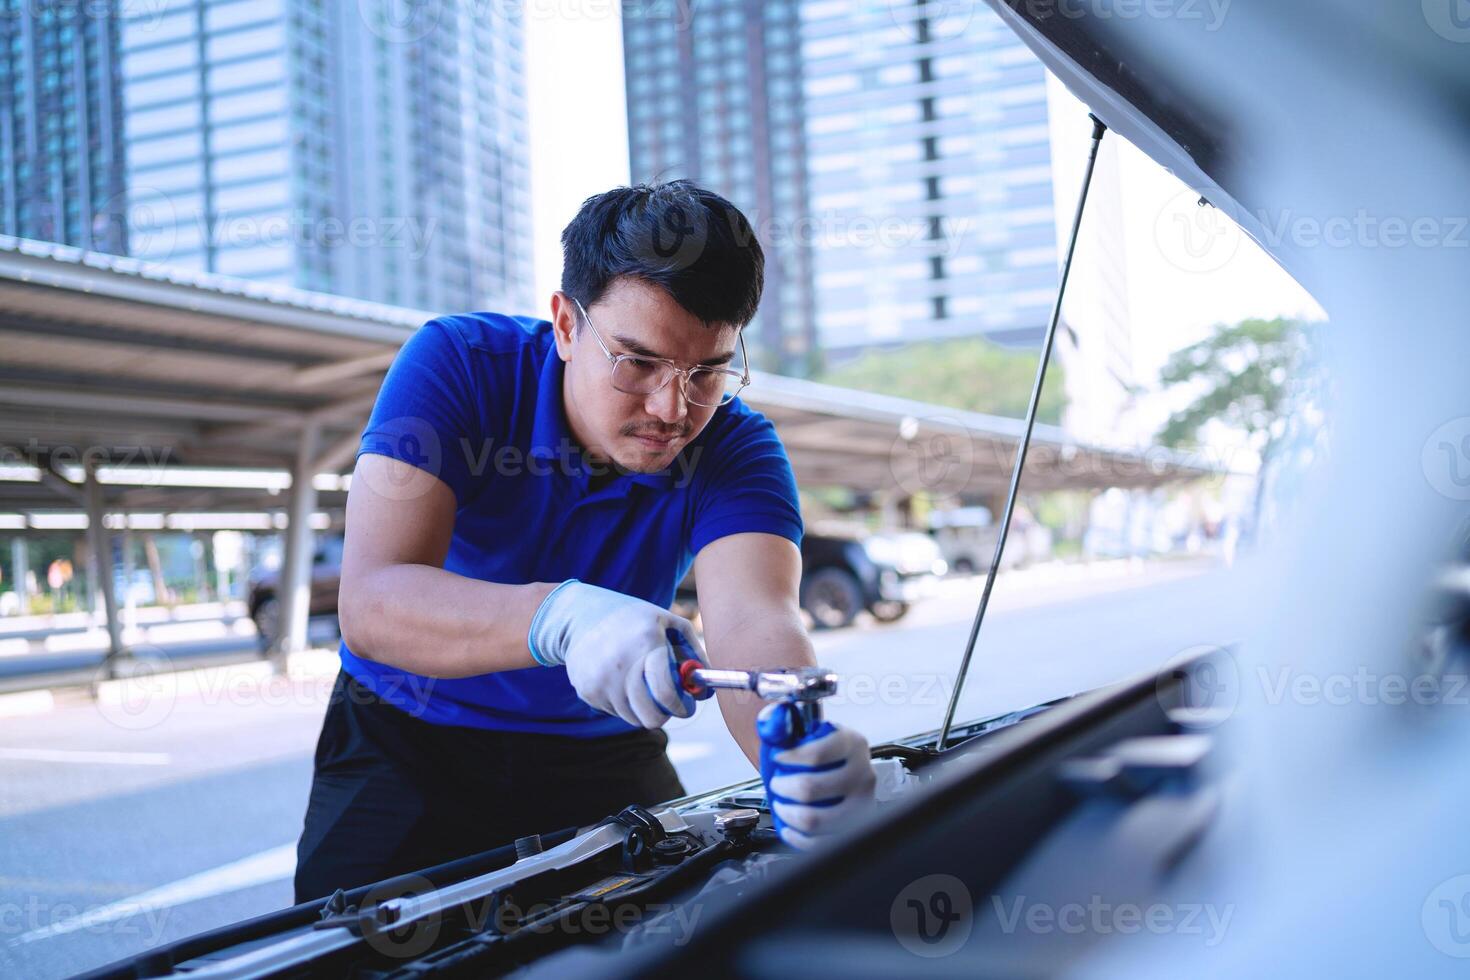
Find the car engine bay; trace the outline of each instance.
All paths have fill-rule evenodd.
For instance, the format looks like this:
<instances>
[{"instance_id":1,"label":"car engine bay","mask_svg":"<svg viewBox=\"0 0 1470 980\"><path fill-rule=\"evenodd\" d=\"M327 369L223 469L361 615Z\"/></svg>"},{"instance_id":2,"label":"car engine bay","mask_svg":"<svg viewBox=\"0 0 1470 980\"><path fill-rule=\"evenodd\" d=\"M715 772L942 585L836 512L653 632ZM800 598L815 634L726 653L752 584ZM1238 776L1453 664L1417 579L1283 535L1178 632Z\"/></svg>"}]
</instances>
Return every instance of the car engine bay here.
<instances>
[{"instance_id":1,"label":"car engine bay","mask_svg":"<svg viewBox=\"0 0 1470 980\"><path fill-rule=\"evenodd\" d=\"M798 853L775 836L759 779L653 808L631 806L596 825L518 840L514 846L308 903L158 949L144 958L90 974L95 977L305 977L400 978L430 976L632 976L692 969L723 975L764 976L770 943L805 941L806 921L837 913L822 906L840 903L854 949L861 950L879 928L893 949L889 903L916 876L909 851L919 850L970 890L979 895L993 876L1007 874L1082 811L1172 792L1195 781L1210 739L1191 731L1206 715L1180 713L1195 664L1167 674L953 728L945 751L934 750L935 733L874 748L878 801L860 827L812 853ZM834 862L846 875L895 877L896 884L847 889L833 878ZM874 977L899 964L881 958L866 965ZM1063 843L1062 867L1084 868ZM816 887L797 911L777 909ZM1214 808L1211 803L1188 825L1200 830ZM997 845L976 849L967 842L976 832ZM977 818L974 807L1002 807ZM848 920L854 900L866 911Z\"/></svg>"}]
</instances>

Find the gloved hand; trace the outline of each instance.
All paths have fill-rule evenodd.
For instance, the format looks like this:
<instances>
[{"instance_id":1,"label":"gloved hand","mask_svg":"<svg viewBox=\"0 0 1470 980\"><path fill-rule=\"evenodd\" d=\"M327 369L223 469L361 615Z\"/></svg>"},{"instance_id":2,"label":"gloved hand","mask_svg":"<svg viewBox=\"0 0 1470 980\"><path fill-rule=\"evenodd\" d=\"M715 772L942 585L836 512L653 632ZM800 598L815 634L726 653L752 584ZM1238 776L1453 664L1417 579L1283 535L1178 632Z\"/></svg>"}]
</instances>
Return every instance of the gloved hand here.
<instances>
[{"instance_id":1,"label":"gloved hand","mask_svg":"<svg viewBox=\"0 0 1470 980\"><path fill-rule=\"evenodd\" d=\"M690 717L696 702L679 684L674 657L664 631L674 627L684 635L694 656L704 661L703 650L689 621L646 601L572 579L562 583L547 596L532 619L527 642L533 658L545 666L565 665L569 679L578 696L595 709L617 716L633 726L659 728L671 717Z\"/></svg>"},{"instance_id":2,"label":"gloved hand","mask_svg":"<svg viewBox=\"0 0 1470 980\"><path fill-rule=\"evenodd\" d=\"M776 828L782 840L799 849L807 849L873 803L876 780L866 739L856 731L823 721L810 733L799 732L800 724L795 706L779 702L764 708L757 725L762 742L761 769Z\"/></svg>"}]
</instances>

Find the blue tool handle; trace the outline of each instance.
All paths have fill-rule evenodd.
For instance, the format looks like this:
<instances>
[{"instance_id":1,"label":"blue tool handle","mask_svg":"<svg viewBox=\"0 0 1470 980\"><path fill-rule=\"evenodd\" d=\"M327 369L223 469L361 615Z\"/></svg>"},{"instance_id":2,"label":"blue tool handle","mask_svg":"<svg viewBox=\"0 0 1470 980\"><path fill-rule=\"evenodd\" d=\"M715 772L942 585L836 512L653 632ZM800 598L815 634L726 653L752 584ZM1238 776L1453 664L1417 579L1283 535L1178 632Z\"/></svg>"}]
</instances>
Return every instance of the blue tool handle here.
<instances>
[{"instance_id":1,"label":"blue tool handle","mask_svg":"<svg viewBox=\"0 0 1470 980\"><path fill-rule=\"evenodd\" d=\"M805 742L822 737L834 731L833 726L817 714L811 719L803 717L803 713L794 703L778 702L765 706L757 717L757 731L761 742L760 769L773 824L778 833L784 830L785 824L775 810L774 804L778 799L785 803L795 803L775 795L771 788L771 779L777 775L818 770L807 767L776 763L775 755Z\"/></svg>"}]
</instances>

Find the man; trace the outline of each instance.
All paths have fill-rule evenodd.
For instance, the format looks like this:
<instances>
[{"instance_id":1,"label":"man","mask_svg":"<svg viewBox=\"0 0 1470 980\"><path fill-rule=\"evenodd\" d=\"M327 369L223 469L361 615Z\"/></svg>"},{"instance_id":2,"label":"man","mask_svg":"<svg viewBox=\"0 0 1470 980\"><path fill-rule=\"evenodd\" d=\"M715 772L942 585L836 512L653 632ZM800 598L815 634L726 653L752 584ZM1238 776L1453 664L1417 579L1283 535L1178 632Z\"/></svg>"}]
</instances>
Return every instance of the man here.
<instances>
[{"instance_id":1,"label":"man","mask_svg":"<svg viewBox=\"0 0 1470 980\"><path fill-rule=\"evenodd\" d=\"M801 521L790 464L769 422L732 396L749 381L741 330L755 315L763 283L763 255L746 218L726 200L684 181L616 189L589 199L563 233L564 271L548 322L482 312L436 318L411 337L387 374L363 438L349 495L339 603L342 665L319 739L295 882L298 902L432 865L543 831L591 823L632 803L652 804L683 795L660 726L695 709L675 683L667 629L677 630L702 660L706 653L689 622L668 612L677 583L695 566L709 663L730 668L806 665L814 660L798 611ZM788 751L772 787L790 844L804 846L872 798L874 779L864 738L840 726L831 734ZM753 763L759 759L755 698L721 691L719 706L733 737Z\"/></svg>"}]
</instances>

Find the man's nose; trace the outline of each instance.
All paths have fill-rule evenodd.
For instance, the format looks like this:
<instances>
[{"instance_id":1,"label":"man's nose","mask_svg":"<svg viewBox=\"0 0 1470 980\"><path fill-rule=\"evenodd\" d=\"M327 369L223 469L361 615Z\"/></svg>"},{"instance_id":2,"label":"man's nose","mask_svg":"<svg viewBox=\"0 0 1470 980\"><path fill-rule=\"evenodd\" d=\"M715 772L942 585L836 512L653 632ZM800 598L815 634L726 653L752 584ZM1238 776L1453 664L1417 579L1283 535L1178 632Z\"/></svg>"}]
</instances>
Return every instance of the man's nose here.
<instances>
[{"instance_id":1,"label":"man's nose","mask_svg":"<svg viewBox=\"0 0 1470 980\"><path fill-rule=\"evenodd\" d=\"M684 389L683 377L676 375L663 388L649 396L645 408L652 415L667 423L676 423L681 421L689 414Z\"/></svg>"}]
</instances>

